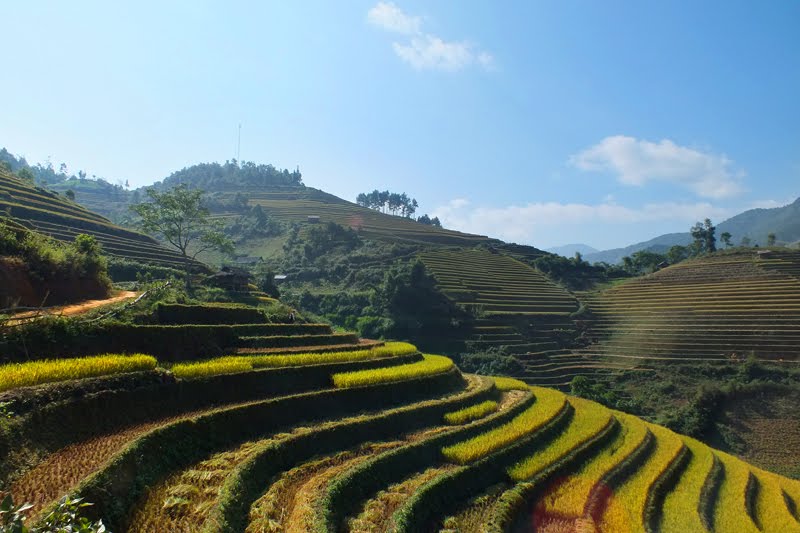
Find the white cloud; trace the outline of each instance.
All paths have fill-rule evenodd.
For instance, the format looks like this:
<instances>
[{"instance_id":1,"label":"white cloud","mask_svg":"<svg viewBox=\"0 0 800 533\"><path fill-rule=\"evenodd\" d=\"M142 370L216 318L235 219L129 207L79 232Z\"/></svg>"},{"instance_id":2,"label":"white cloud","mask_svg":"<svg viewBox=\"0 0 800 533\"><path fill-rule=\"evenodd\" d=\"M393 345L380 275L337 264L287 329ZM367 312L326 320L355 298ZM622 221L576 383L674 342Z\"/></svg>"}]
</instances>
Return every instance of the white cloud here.
<instances>
[{"instance_id":1,"label":"white cloud","mask_svg":"<svg viewBox=\"0 0 800 533\"><path fill-rule=\"evenodd\" d=\"M414 38L407 44L393 43L393 48L398 57L416 69L421 70L429 69L433 70L456 71L468 66L476 60L469 44L465 42L446 42L437 37L427 35L419 38Z\"/></svg>"},{"instance_id":2,"label":"white cloud","mask_svg":"<svg viewBox=\"0 0 800 533\"><path fill-rule=\"evenodd\" d=\"M580 242L604 240L610 244L599 244L608 247L633 243L637 237L624 235L626 227L642 230L644 238L651 238L665 232L659 229L647 230L649 226L655 227L668 226L673 227L672 231L687 231L691 224L707 217L718 222L738 212L734 209L717 207L707 202L689 203L670 202L647 204L640 207L627 207L611 202L595 204L541 202L501 207L488 207L472 206L467 199L455 199L433 210L430 216L437 216L447 228L543 247L572 242ZM616 244L608 242L609 237L623 240Z\"/></svg>"},{"instance_id":3,"label":"white cloud","mask_svg":"<svg viewBox=\"0 0 800 533\"><path fill-rule=\"evenodd\" d=\"M385 2L381 1L369 10L367 16L368 22L372 24L388 31L402 34L411 35L420 33L420 29L422 21L420 17L407 15L397 6L392 2Z\"/></svg>"},{"instance_id":4,"label":"white cloud","mask_svg":"<svg viewBox=\"0 0 800 533\"><path fill-rule=\"evenodd\" d=\"M467 41L447 41L436 35L426 34L421 31L422 17L408 15L394 3L381 1L369 10L367 16L368 22L387 31L410 36L406 42L392 42L392 48L397 56L417 70L437 70L453 72L474 65L489 71L494 65L494 58L490 53L476 48L473 44Z\"/></svg>"},{"instance_id":5,"label":"white cloud","mask_svg":"<svg viewBox=\"0 0 800 533\"><path fill-rule=\"evenodd\" d=\"M740 180L744 173L733 170L733 161L723 154L715 154L677 145L673 141L665 139L657 143L645 140L639 140L628 136L619 135L607 137L597 144L584 150L570 158L570 163L583 171L609 171L615 173L619 181L624 184L641 186L653 181L663 181L682 185L702 197L711 198L721 198L733 196L743 191Z\"/></svg>"}]
</instances>

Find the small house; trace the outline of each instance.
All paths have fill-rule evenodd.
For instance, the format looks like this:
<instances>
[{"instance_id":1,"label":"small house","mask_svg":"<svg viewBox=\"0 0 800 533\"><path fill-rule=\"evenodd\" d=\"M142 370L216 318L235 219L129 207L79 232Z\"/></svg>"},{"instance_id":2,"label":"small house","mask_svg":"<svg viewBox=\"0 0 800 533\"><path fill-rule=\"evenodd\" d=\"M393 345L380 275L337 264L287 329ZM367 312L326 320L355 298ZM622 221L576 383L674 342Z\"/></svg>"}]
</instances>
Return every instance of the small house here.
<instances>
[{"instance_id":1,"label":"small house","mask_svg":"<svg viewBox=\"0 0 800 533\"><path fill-rule=\"evenodd\" d=\"M316 224L320 223L320 216L316 215L308 215L307 218L307 222L311 224Z\"/></svg>"},{"instance_id":2,"label":"small house","mask_svg":"<svg viewBox=\"0 0 800 533\"><path fill-rule=\"evenodd\" d=\"M252 283L252 275L247 271L240 268L225 266L218 272L206 278L204 284L232 291L245 291L249 290L248 285Z\"/></svg>"}]
</instances>

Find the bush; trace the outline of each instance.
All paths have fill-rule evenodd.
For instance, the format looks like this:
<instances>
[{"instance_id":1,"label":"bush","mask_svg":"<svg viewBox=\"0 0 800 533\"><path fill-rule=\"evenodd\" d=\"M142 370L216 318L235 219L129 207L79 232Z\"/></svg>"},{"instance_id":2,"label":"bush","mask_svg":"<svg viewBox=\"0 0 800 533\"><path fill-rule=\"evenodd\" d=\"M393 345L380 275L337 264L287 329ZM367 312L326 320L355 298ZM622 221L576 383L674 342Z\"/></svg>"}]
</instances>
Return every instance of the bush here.
<instances>
[{"instance_id":1,"label":"bush","mask_svg":"<svg viewBox=\"0 0 800 533\"><path fill-rule=\"evenodd\" d=\"M247 324L266 323L265 314L256 308L240 305L195 305L173 304L159 304L156 310L159 324L196 324L200 325L221 324Z\"/></svg>"}]
</instances>

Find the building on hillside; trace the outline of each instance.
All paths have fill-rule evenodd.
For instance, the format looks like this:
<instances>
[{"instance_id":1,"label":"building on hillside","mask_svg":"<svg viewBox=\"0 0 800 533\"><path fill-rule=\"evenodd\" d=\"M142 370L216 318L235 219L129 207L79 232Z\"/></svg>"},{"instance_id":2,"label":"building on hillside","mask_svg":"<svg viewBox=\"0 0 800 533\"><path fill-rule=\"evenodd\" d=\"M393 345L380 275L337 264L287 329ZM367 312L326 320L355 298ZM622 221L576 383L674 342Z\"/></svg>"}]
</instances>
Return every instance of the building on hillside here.
<instances>
[{"instance_id":1,"label":"building on hillside","mask_svg":"<svg viewBox=\"0 0 800 533\"><path fill-rule=\"evenodd\" d=\"M220 288L231 291L245 291L249 289L248 285L252 284L252 277L250 273L243 269L229 266L225 266L218 272L208 277L204 282L207 285Z\"/></svg>"},{"instance_id":2,"label":"building on hillside","mask_svg":"<svg viewBox=\"0 0 800 533\"><path fill-rule=\"evenodd\" d=\"M316 215L308 215L307 218L307 222L312 224L316 224L320 223L320 216Z\"/></svg>"}]
</instances>

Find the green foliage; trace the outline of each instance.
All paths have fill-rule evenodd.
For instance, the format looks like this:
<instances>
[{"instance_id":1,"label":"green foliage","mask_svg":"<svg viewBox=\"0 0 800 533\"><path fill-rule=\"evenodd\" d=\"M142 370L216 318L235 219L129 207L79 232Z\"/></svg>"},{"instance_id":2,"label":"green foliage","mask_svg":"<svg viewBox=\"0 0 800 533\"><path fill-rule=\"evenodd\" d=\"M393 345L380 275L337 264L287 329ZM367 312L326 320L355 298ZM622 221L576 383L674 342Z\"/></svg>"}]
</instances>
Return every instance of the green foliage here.
<instances>
[{"instance_id":1,"label":"green foliage","mask_svg":"<svg viewBox=\"0 0 800 533\"><path fill-rule=\"evenodd\" d=\"M71 498L67 496L63 497L53 509L42 519L38 525L29 528L24 523L26 519L25 513L33 506L29 504L15 506L11 495L7 495L0 503L0 533L103 533L107 531L101 520L94 522L85 517L81 516L81 509L91 506L93 504L84 502L79 498Z\"/></svg>"},{"instance_id":2,"label":"green foliage","mask_svg":"<svg viewBox=\"0 0 800 533\"><path fill-rule=\"evenodd\" d=\"M36 292L49 293L49 303L57 303L82 299L89 297L104 297L110 288L110 281L107 274L107 262L95 237L84 234L77 235L74 243L66 244L39 233L31 231L6 218L0 217L0 256L15 257L21 259L33 285L41 290ZM9 305L14 302L0 302L0 305ZM29 302L29 306L40 302Z\"/></svg>"},{"instance_id":3,"label":"green foliage","mask_svg":"<svg viewBox=\"0 0 800 533\"><path fill-rule=\"evenodd\" d=\"M715 252L716 248L715 227L710 219L706 218L703 223L698 222L689 230L694 241L692 245L696 254Z\"/></svg>"},{"instance_id":4,"label":"green foliage","mask_svg":"<svg viewBox=\"0 0 800 533\"><path fill-rule=\"evenodd\" d=\"M223 232L221 223L211 219L209 210L203 203L203 190L191 189L183 183L172 189L165 192L160 192L154 188L146 189L150 202L133 205L129 208L141 218L140 224L144 231L158 235L178 251L183 258L187 287L190 285L191 264L201 252L213 250L229 253L233 252L233 244Z\"/></svg>"},{"instance_id":5,"label":"green foliage","mask_svg":"<svg viewBox=\"0 0 800 533\"><path fill-rule=\"evenodd\" d=\"M581 290L589 288L595 284L625 275L624 271L617 267L600 263L593 265L583 260L581 254L577 253L573 258L566 258L562 256L553 254L542 255L533 261L533 266L552 279L572 290Z\"/></svg>"},{"instance_id":6,"label":"green foliage","mask_svg":"<svg viewBox=\"0 0 800 533\"><path fill-rule=\"evenodd\" d=\"M458 361L459 368L464 372L475 373L490 376L501 376L518 375L523 373L525 369L521 362L516 357L505 354L502 350L495 348L490 348L486 350L461 355Z\"/></svg>"},{"instance_id":7,"label":"green foliage","mask_svg":"<svg viewBox=\"0 0 800 533\"><path fill-rule=\"evenodd\" d=\"M640 250L629 256L623 257L623 267L630 275L639 275L651 273L657 270L662 265L667 263L667 256L646 250Z\"/></svg>"},{"instance_id":8,"label":"green foliage","mask_svg":"<svg viewBox=\"0 0 800 533\"><path fill-rule=\"evenodd\" d=\"M379 210L384 213L389 212L394 215L399 214L404 217L411 217L415 212L418 206L417 200L408 197L406 193L394 193L387 191L378 191L377 189L369 193L360 193L356 199L356 204L372 209ZM431 223L429 218L428 224Z\"/></svg>"},{"instance_id":9,"label":"green foliage","mask_svg":"<svg viewBox=\"0 0 800 533\"><path fill-rule=\"evenodd\" d=\"M234 160L223 163L201 163L180 170L173 173L163 181L163 187L172 187L182 184L189 184L193 187L212 191L227 190L231 188L251 186L262 188L273 186L296 187L302 186L302 174L298 171L280 170L271 165L265 165L247 161L239 162Z\"/></svg>"},{"instance_id":10,"label":"green foliage","mask_svg":"<svg viewBox=\"0 0 800 533\"><path fill-rule=\"evenodd\" d=\"M430 217L426 214L425 214L417 218L417 222L428 225L441 228L442 226L440 221L438 217Z\"/></svg>"},{"instance_id":11,"label":"green foliage","mask_svg":"<svg viewBox=\"0 0 800 533\"><path fill-rule=\"evenodd\" d=\"M383 282L374 295L372 308L379 311L381 315L392 319L388 329L382 333L386 337L405 339L417 339L421 337L431 337L451 334L465 325L471 319L467 313L460 310L437 289L435 280L426 271L422 261L417 260L410 264L396 266L386 272Z\"/></svg>"},{"instance_id":12,"label":"green foliage","mask_svg":"<svg viewBox=\"0 0 800 533\"><path fill-rule=\"evenodd\" d=\"M611 408L634 414L641 412L641 407L637 401L622 394L618 391L601 382L593 380L585 376L575 376L570 383L570 390L571 394L594 401Z\"/></svg>"}]
</instances>

